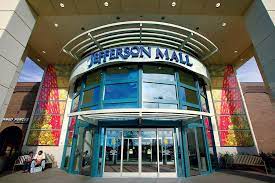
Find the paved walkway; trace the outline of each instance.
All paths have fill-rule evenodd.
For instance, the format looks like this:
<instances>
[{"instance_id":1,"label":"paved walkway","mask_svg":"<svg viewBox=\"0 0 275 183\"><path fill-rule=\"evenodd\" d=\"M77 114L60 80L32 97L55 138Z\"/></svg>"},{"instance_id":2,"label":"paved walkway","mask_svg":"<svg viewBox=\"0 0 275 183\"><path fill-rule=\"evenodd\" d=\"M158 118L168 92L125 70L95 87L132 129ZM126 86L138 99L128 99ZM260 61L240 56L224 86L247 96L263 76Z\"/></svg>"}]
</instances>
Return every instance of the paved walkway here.
<instances>
[{"instance_id":1,"label":"paved walkway","mask_svg":"<svg viewBox=\"0 0 275 183\"><path fill-rule=\"evenodd\" d=\"M226 171L216 172L210 175L206 176L199 176L188 178L180 178L176 179L168 178L158 178L160 179L152 178L104 178L93 178L85 176L68 174L60 169L47 169L45 172L33 174L26 174L18 172L12 174L0 175L0 183L93 183L91 182L100 183L160 183L265 183L275 183L275 175L270 175L268 176L264 174L255 172L237 171Z\"/></svg>"}]
</instances>

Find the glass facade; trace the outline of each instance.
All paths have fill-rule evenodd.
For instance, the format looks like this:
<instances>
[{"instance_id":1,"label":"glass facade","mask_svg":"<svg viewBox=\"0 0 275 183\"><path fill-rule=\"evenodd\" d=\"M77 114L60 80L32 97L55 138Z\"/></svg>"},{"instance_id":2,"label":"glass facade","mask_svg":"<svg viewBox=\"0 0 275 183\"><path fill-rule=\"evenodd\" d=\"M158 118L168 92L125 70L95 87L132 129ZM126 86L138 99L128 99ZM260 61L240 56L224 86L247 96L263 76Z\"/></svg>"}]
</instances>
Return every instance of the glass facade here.
<instances>
[{"instance_id":1,"label":"glass facade","mask_svg":"<svg viewBox=\"0 0 275 183\"><path fill-rule=\"evenodd\" d=\"M90 110L117 108L153 108L174 109L178 109L200 111L201 109L206 112L208 111L207 98L205 93L204 82L194 75L186 71L183 71L173 67L144 64L142 65L124 65L106 68L87 74L77 81L75 86L74 103L74 111L76 110L76 106L80 108L81 111ZM78 82L82 79L82 83Z\"/></svg>"},{"instance_id":2,"label":"glass facade","mask_svg":"<svg viewBox=\"0 0 275 183\"><path fill-rule=\"evenodd\" d=\"M82 120L74 119L75 123L71 123L67 133L67 141L63 157L63 168L72 173L76 173L86 175L103 177L114 176L150 176L187 177L211 172L211 168L207 136L204 121L196 117L191 123L182 122L178 120L168 120L161 122L158 120L147 120L143 119L137 120L99 120L96 126ZM75 84L71 112L105 109L122 109L133 108L162 109L187 110L208 112L207 98L205 88L205 83L195 75L187 71L170 66L149 64L125 64L104 68L87 74L78 79Z\"/></svg>"}]
</instances>

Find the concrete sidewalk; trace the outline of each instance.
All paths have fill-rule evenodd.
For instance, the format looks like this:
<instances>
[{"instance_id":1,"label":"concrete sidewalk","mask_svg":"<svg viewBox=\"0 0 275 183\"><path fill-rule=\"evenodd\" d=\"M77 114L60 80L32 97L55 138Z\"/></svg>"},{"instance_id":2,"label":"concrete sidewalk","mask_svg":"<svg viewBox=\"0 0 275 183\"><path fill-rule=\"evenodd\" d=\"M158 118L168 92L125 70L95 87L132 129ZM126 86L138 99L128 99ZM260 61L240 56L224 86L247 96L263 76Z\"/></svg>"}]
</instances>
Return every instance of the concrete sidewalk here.
<instances>
[{"instance_id":1,"label":"concrete sidewalk","mask_svg":"<svg viewBox=\"0 0 275 183\"><path fill-rule=\"evenodd\" d=\"M240 171L235 171L229 170L217 172L207 176L199 176L188 178L158 178L160 179L154 178L93 178L85 176L68 174L60 169L47 169L45 172L33 174L26 174L18 172L11 174L6 174L0 175L0 183L61 183L88 183L92 182L105 183L241 183L275 183L275 175L267 175L260 173L256 172Z\"/></svg>"}]
</instances>

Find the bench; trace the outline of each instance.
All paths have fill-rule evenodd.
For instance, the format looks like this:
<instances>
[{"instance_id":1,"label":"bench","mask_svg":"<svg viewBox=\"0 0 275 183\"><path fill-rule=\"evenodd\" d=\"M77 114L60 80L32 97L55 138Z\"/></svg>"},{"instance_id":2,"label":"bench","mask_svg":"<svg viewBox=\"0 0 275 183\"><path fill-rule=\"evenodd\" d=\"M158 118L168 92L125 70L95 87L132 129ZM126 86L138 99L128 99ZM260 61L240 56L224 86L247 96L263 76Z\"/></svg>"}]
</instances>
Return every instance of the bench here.
<instances>
[{"instance_id":1,"label":"bench","mask_svg":"<svg viewBox=\"0 0 275 183\"><path fill-rule=\"evenodd\" d=\"M261 157L260 156L248 155L236 155L232 157L227 159L226 164L226 166L227 168L229 164L231 168L233 165L237 165L252 166L264 167L265 169L266 174L268 174L267 168L265 163Z\"/></svg>"},{"instance_id":2,"label":"bench","mask_svg":"<svg viewBox=\"0 0 275 183\"><path fill-rule=\"evenodd\" d=\"M25 166L24 165L25 160L28 158L28 155L21 155L23 156L19 156L15 162L13 168L13 173L15 169L15 167L21 166ZM47 167L52 166L52 165L54 161L53 157L50 155L45 153L45 159L46 157L45 162L45 167Z\"/></svg>"}]
</instances>

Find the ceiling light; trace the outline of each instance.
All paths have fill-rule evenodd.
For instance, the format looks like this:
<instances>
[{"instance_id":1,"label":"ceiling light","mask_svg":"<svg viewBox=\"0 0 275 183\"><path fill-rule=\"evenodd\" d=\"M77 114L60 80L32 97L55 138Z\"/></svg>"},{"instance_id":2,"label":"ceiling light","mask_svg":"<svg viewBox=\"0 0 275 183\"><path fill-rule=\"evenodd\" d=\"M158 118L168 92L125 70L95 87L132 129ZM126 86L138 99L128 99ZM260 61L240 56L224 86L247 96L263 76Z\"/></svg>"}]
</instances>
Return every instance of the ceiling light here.
<instances>
[{"instance_id":1,"label":"ceiling light","mask_svg":"<svg viewBox=\"0 0 275 183\"><path fill-rule=\"evenodd\" d=\"M53 25L56 27L60 26L56 23Z\"/></svg>"},{"instance_id":2,"label":"ceiling light","mask_svg":"<svg viewBox=\"0 0 275 183\"><path fill-rule=\"evenodd\" d=\"M216 2L216 8L219 8L221 5L222 4L218 2L217 4Z\"/></svg>"},{"instance_id":3,"label":"ceiling light","mask_svg":"<svg viewBox=\"0 0 275 183\"><path fill-rule=\"evenodd\" d=\"M104 6L107 7L109 6L109 4L106 0L106 2L104 2Z\"/></svg>"},{"instance_id":4,"label":"ceiling light","mask_svg":"<svg viewBox=\"0 0 275 183\"><path fill-rule=\"evenodd\" d=\"M174 0L171 4L172 7L175 7L176 6L176 2Z\"/></svg>"},{"instance_id":5,"label":"ceiling light","mask_svg":"<svg viewBox=\"0 0 275 183\"><path fill-rule=\"evenodd\" d=\"M225 22L223 22L222 25L224 27L228 24Z\"/></svg>"},{"instance_id":6,"label":"ceiling light","mask_svg":"<svg viewBox=\"0 0 275 183\"><path fill-rule=\"evenodd\" d=\"M42 53L45 54L47 52L43 50Z\"/></svg>"},{"instance_id":7,"label":"ceiling light","mask_svg":"<svg viewBox=\"0 0 275 183\"><path fill-rule=\"evenodd\" d=\"M59 4L61 8L64 8L65 7L64 3L60 2L62 3Z\"/></svg>"},{"instance_id":8,"label":"ceiling light","mask_svg":"<svg viewBox=\"0 0 275 183\"><path fill-rule=\"evenodd\" d=\"M236 51L235 49L234 53L238 53L237 49Z\"/></svg>"},{"instance_id":9,"label":"ceiling light","mask_svg":"<svg viewBox=\"0 0 275 183\"><path fill-rule=\"evenodd\" d=\"M40 62L40 59L37 59L38 62Z\"/></svg>"}]
</instances>

